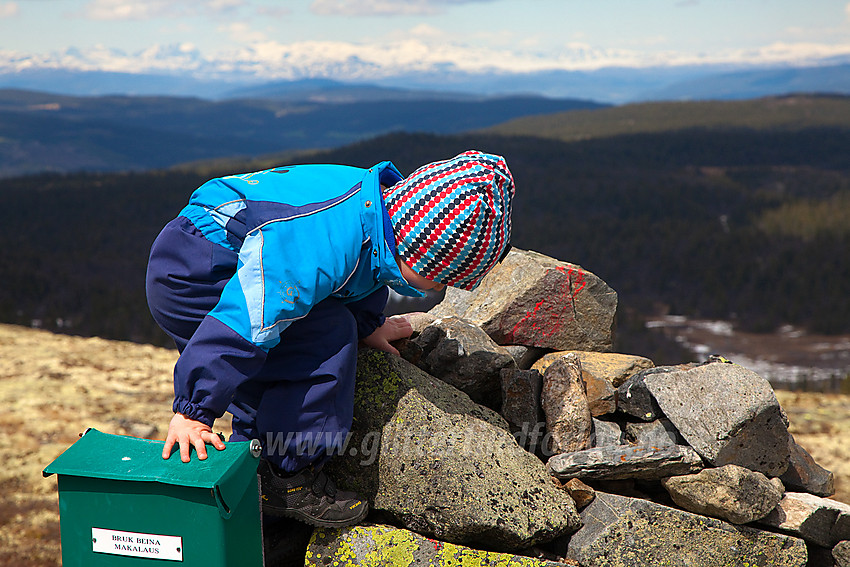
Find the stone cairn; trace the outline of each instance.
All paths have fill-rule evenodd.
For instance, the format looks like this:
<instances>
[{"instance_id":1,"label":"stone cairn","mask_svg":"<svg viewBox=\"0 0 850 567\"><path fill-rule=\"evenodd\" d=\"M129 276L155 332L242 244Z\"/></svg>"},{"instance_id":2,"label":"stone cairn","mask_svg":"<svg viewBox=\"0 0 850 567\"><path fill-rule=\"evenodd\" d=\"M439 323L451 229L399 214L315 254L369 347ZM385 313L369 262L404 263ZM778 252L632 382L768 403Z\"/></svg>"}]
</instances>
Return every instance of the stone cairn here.
<instances>
[{"instance_id":1,"label":"stone cairn","mask_svg":"<svg viewBox=\"0 0 850 567\"><path fill-rule=\"evenodd\" d=\"M599 278L583 268L533 252L514 250L472 293L450 288L444 300L429 312L408 315L415 328L414 336L398 344L402 357L366 349L359 353L354 422L351 436L327 466L341 486L367 496L372 510L366 524L342 529L313 529L287 520L266 523L266 565L433 565L630 567L661 566L850 566L850 506L828 498L833 494L833 474L819 466L788 432L788 420L766 379L717 355L704 362L658 368L647 358L611 353L617 294Z\"/></svg>"}]
</instances>

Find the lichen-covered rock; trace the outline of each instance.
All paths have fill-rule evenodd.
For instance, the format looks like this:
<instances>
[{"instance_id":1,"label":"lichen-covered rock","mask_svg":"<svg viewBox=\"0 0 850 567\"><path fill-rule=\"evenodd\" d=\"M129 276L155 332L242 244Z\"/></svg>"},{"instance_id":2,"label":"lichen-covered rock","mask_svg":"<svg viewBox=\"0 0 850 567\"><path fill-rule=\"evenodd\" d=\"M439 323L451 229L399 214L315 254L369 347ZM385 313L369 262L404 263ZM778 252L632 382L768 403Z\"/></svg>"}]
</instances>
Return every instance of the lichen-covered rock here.
<instances>
[{"instance_id":1,"label":"lichen-covered rock","mask_svg":"<svg viewBox=\"0 0 850 567\"><path fill-rule=\"evenodd\" d=\"M850 567L850 541L844 540L834 546L831 553L833 561L835 562L835 567Z\"/></svg>"},{"instance_id":2,"label":"lichen-covered rock","mask_svg":"<svg viewBox=\"0 0 850 567\"><path fill-rule=\"evenodd\" d=\"M642 567L651 566L678 567L715 567L721 565L759 567L804 567L807 563L806 543L801 539L742 526L734 526L723 521L660 505L646 500L597 492L595 500L580 512L585 526L571 537L568 549L568 557L577 561L584 567Z\"/></svg>"},{"instance_id":3,"label":"lichen-covered rock","mask_svg":"<svg viewBox=\"0 0 850 567\"><path fill-rule=\"evenodd\" d=\"M350 438L344 451L329 460L325 468L339 483L344 488L355 491L372 501L379 490L378 457L381 445L381 436L385 425L392 420L401 399L409 394L421 397L440 410L450 414L465 415L482 420L508 432L508 424L497 413L472 401L465 393L426 373L412 364L399 357L372 349L363 349L358 353L353 423Z\"/></svg>"},{"instance_id":4,"label":"lichen-covered rock","mask_svg":"<svg viewBox=\"0 0 850 567\"><path fill-rule=\"evenodd\" d=\"M612 333L617 303L617 293L597 276L579 266L561 261L535 252L515 249L482 280L478 288L471 292L448 287L444 300L429 312L437 316L458 316L479 326L500 345L521 345L563 350L608 351L612 348Z\"/></svg>"},{"instance_id":5,"label":"lichen-covered rock","mask_svg":"<svg viewBox=\"0 0 850 567\"><path fill-rule=\"evenodd\" d=\"M359 356L354 424L351 450L329 462L333 476L343 485L368 497L373 510L396 520L399 525L441 540L464 544L482 543L490 549L513 551L575 531L580 524L573 501L551 481L541 461L521 448L499 415L474 403L465 394L398 357L377 351L365 350Z\"/></svg>"},{"instance_id":6,"label":"lichen-covered rock","mask_svg":"<svg viewBox=\"0 0 850 567\"><path fill-rule=\"evenodd\" d=\"M427 538L410 531L386 525L365 525L340 529L319 529L315 531L306 553L305 567L450 567L558 567L564 564L522 556L481 550Z\"/></svg>"},{"instance_id":7,"label":"lichen-covered rock","mask_svg":"<svg viewBox=\"0 0 850 567\"><path fill-rule=\"evenodd\" d=\"M521 448L512 435L479 419L443 412L421 397L411 393L400 401L396 413L383 430L379 463L380 486L373 503L373 508L394 518L401 526L441 540L468 545L482 545L501 551L516 551L575 531L580 525L573 500L552 482L540 460Z\"/></svg>"},{"instance_id":8,"label":"lichen-covered rock","mask_svg":"<svg viewBox=\"0 0 850 567\"><path fill-rule=\"evenodd\" d=\"M662 484L676 504L691 512L722 519L734 524L744 524L759 520L768 515L777 505L784 495L784 487L778 479L769 479L762 474L736 465L727 465L722 467L706 469L694 474L671 477L662 480Z\"/></svg>"}]
</instances>

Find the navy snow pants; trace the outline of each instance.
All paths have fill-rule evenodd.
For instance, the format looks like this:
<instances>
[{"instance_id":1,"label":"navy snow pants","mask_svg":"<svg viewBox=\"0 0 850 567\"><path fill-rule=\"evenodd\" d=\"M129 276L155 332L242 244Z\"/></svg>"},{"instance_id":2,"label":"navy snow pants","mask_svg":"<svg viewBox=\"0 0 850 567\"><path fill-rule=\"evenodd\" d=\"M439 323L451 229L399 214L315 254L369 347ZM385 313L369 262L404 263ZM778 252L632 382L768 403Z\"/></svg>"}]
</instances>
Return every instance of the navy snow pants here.
<instances>
[{"instance_id":1,"label":"navy snow pants","mask_svg":"<svg viewBox=\"0 0 850 567\"><path fill-rule=\"evenodd\" d=\"M239 387L228 410L233 416L233 432L230 441L261 440L265 458L286 471L293 472L325 458L328 452L341 450L341 442L351 428L358 338L355 317L344 304L330 297L315 305L306 317L294 322L281 333L279 344L269 351L261 371ZM237 256L235 252L205 239L189 220L179 216L165 227L152 246L146 284L149 307L155 320L173 340L181 353L206 315L217 303L224 286L235 272Z\"/></svg>"}]
</instances>

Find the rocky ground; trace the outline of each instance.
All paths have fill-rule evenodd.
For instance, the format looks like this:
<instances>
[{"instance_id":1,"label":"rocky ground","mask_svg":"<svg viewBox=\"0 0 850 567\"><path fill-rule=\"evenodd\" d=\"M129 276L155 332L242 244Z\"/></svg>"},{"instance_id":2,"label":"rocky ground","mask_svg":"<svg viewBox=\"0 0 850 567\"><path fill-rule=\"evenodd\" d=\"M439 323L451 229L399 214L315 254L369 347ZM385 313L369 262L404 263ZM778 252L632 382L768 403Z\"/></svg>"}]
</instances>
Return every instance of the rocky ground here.
<instances>
[{"instance_id":1,"label":"rocky ground","mask_svg":"<svg viewBox=\"0 0 850 567\"><path fill-rule=\"evenodd\" d=\"M105 432L163 439L171 413L171 371L176 355L175 351L130 343L56 335L26 328L0 325L0 396L6 409L0 417L0 541L0 566L31 567L60 565L59 523L55 477L44 479L40 471L90 426ZM788 414L795 439L812 454L818 463L836 474L836 499L850 504L850 395L777 391L777 396ZM215 429L227 434L230 426L223 420Z\"/></svg>"}]
</instances>

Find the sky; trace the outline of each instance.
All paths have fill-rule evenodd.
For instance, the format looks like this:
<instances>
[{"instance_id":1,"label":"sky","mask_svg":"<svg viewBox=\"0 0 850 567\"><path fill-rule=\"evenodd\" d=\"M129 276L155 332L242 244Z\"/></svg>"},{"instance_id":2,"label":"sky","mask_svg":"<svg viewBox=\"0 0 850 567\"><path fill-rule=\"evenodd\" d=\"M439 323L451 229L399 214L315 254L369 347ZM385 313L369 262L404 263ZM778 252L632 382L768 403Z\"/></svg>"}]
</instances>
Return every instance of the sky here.
<instances>
[{"instance_id":1,"label":"sky","mask_svg":"<svg viewBox=\"0 0 850 567\"><path fill-rule=\"evenodd\" d=\"M719 63L739 64L808 63L818 58L837 57L850 61L850 0L249 0L0 0L0 70L17 70L40 65L129 72L159 70L199 72L213 64L219 69L240 65L247 72L284 77L296 68L307 74L378 72L384 68L424 69L446 64L465 71L499 70L514 71Z\"/></svg>"}]
</instances>

